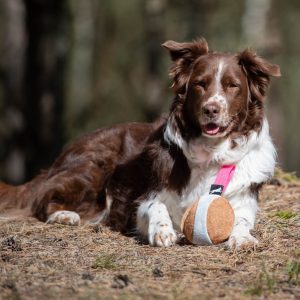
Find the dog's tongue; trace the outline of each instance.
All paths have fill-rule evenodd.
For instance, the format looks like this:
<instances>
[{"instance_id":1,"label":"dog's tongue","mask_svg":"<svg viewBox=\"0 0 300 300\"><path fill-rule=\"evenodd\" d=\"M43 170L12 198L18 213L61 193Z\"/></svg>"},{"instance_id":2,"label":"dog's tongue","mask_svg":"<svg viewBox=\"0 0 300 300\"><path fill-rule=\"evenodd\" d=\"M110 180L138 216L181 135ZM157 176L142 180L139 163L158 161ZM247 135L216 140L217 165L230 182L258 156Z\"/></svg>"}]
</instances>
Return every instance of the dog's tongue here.
<instances>
[{"instance_id":1,"label":"dog's tongue","mask_svg":"<svg viewBox=\"0 0 300 300\"><path fill-rule=\"evenodd\" d=\"M205 124L204 129L205 133L210 135L214 135L218 133L220 129L220 127L213 123L210 123L206 125Z\"/></svg>"}]
</instances>

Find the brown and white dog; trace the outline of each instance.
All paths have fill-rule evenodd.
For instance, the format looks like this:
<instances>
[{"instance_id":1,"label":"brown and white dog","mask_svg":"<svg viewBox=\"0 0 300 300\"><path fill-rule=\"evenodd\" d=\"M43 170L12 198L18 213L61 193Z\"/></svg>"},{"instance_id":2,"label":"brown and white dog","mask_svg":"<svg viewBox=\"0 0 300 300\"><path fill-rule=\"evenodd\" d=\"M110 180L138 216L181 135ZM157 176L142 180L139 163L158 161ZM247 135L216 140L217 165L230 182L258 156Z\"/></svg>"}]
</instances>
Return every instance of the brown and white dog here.
<instances>
[{"instance_id":1,"label":"brown and white dog","mask_svg":"<svg viewBox=\"0 0 300 300\"><path fill-rule=\"evenodd\" d=\"M176 241L182 216L186 208L200 196L207 193L221 165L234 163L236 171L224 195L231 203L235 212L235 222L233 231L228 242L229 247L239 247L247 243L254 244L258 241L249 233L254 225L257 208L258 187L273 175L275 164L275 150L269 135L268 125L264 112L264 99L271 76L280 76L279 66L269 63L248 50L238 54L228 54L209 51L205 40L201 39L188 43L180 43L168 41L162 45L170 52L173 63L170 70L175 97L168 116L162 118L151 124L132 123L100 129L79 139L67 147L50 168L31 181L21 186L13 187L4 184L0 185L0 209L4 211L20 209L22 215L29 215L50 223L59 223L75 225L81 222L102 223L122 232L134 229L147 238L152 246L172 246Z\"/></svg>"}]
</instances>

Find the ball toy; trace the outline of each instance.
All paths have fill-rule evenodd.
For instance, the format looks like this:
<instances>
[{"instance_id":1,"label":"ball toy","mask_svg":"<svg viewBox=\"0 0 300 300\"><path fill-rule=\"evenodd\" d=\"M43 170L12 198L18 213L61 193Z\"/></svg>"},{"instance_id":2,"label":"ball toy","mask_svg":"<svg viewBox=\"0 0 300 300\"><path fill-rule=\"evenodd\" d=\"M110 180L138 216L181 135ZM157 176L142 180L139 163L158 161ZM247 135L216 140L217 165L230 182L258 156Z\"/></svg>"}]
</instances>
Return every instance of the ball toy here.
<instances>
[{"instance_id":1,"label":"ball toy","mask_svg":"<svg viewBox=\"0 0 300 300\"><path fill-rule=\"evenodd\" d=\"M209 194L204 196L203 196L197 201L192 204L184 213L181 223L181 229L186 238L190 243L198 245L209 245L222 243L228 239L233 228L234 222L234 212L228 200L219 195Z\"/></svg>"}]
</instances>

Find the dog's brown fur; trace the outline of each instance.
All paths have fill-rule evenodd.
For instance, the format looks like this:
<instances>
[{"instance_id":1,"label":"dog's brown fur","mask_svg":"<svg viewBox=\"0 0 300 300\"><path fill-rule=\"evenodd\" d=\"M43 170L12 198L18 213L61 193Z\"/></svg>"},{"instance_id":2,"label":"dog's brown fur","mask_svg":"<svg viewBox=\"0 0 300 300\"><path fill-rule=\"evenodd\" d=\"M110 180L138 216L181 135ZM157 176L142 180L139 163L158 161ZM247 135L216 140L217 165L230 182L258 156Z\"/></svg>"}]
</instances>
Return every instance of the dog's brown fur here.
<instances>
[{"instance_id":1,"label":"dog's brown fur","mask_svg":"<svg viewBox=\"0 0 300 300\"><path fill-rule=\"evenodd\" d=\"M24 215L33 216L42 221L46 221L49 215L58 210L62 210L77 211L83 220L90 220L97 216L105 207L106 187L117 165L121 166L125 164L141 152L153 132L162 126L164 122L164 117L151 124L141 123L131 123L124 125L118 125L108 128L99 129L93 133L86 135L69 145L56 160L49 170L43 172L31 181L23 185L14 187L8 185L3 183L0 184L0 211L8 211L11 209L22 209Z\"/></svg>"}]
</instances>

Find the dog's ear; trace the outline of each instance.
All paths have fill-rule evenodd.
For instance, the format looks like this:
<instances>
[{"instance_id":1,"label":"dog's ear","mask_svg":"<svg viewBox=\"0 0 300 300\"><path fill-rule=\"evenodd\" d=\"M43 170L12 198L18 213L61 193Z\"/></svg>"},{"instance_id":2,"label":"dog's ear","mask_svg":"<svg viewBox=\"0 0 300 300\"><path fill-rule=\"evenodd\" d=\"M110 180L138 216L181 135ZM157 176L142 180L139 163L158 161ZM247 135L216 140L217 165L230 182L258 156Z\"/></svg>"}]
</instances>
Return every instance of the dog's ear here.
<instances>
[{"instance_id":1,"label":"dog's ear","mask_svg":"<svg viewBox=\"0 0 300 300\"><path fill-rule=\"evenodd\" d=\"M173 61L169 74L173 80L172 88L173 88L176 94L184 94L185 92L186 84L189 78L190 74L190 70L192 66L194 61L200 56L208 53L208 45L205 39L201 38L192 42L180 43L170 40L165 42L162 46L169 51L171 57Z\"/></svg>"},{"instance_id":2,"label":"dog's ear","mask_svg":"<svg viewBox=\"0 0 300 300\"><path fill-rule=\"evenodd\" d=\"M278 65L272 64L261 58L256 55L255 53L248 49L246 49L238 55L238 61L246 75L248 79L249 87L251 95L251 100L254 101L259 100L259 101L263 100L263 99L266 94L267 89L270 83L270 76L277 77L281 76L280 69Z\"/></svg>"}]
</instances>

